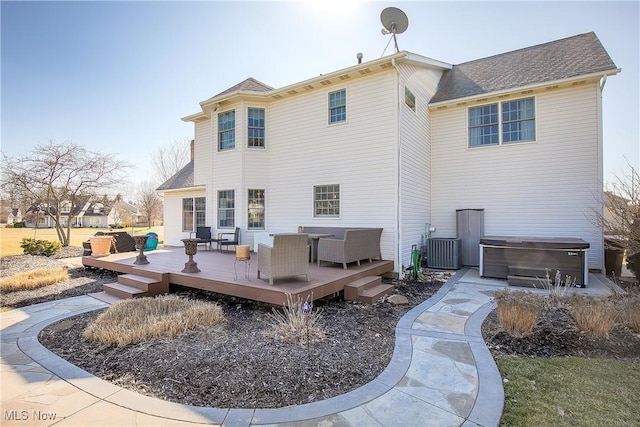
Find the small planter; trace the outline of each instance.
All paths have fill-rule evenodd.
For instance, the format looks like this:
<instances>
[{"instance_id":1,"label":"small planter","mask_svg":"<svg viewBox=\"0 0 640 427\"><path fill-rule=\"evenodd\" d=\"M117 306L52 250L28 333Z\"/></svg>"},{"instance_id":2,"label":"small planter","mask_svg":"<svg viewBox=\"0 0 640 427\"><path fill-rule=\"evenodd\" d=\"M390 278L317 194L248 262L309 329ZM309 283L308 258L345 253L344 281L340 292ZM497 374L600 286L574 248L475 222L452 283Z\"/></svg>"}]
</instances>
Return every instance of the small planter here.
<instances>
[{"instance_id":1,"label":"small planter","mask_svg":"<svg viewBox=\"0 0 640 427\"><path fill-rule=\"evenodd\" d=\"M149 236L145 235L136 235L132 237L134 237L136 249L140 251L134 262L134 264L138 265L142 265L149 264L149 262L143 252L144 250Z\"/></svg>"},{"instance_id":2,"label":"small planter","mask_svg":"<svg viewBox=\"0 0 640 427\"><path fill-rule=\"evenodd\" d=\"M185 262L185 268L180 272L187 273L197 273L201 271L197 266L197 262L193 261L193 256L197 253L197 249L198 239L181 239L185 246L185 253L189 258L186 264Z\"/></svg>"},{"instance_id":3,"label":"small planter","mask_svg":"<svg viewBox=\"0 0 640 427\"><path fill-rule=\"evenodd\" d=\"M90 238L91 254L94 257L102 257L110 255L110 250L112 242L112 236L94 236Z\"/></svg>"}]
</instances>

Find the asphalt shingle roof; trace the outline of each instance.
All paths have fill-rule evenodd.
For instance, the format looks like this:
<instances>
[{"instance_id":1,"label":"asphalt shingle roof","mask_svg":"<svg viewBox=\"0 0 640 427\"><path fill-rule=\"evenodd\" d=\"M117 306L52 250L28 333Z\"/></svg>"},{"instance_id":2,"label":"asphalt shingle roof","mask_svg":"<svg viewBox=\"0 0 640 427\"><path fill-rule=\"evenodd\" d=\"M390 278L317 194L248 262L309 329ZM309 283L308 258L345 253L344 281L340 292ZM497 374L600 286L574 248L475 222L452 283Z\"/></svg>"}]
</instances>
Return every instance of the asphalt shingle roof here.
<instances>
[{"instance_id":1,"label":"asphalt shingle roof","mask_svg":"<svg viewBox=\"0 0 640 427\"><path fill-rule=\"evenodd\" d=\"M194 161L192 160L184 167L156 189L158 191L177 189L193 187L194 185Z\"/></svg>"},{"instance_id":2,"label":"asphalt shingle roof","mask_svg":"<svg viewBox=\"0 0 640 427\"><path fill-rule=\"evenodd\" d=\"M595 34L592 32L583 34L464 63L454 66L443 74L437 91L430 102L434 103L444 101L547 82L616 69L615 65Z\"/></svg>"},{"instance_id":3,"label":"asphalt shingle roof","mask_svg":"<svg viewBox=\"0 0 640 427\"><path fill-rule=\"evenodd\" d=\"M211 99L231 93L239 91L267 92L275 89L251 77L250 77L245 80L212 97Z\"/></svg>"}]
</instances>

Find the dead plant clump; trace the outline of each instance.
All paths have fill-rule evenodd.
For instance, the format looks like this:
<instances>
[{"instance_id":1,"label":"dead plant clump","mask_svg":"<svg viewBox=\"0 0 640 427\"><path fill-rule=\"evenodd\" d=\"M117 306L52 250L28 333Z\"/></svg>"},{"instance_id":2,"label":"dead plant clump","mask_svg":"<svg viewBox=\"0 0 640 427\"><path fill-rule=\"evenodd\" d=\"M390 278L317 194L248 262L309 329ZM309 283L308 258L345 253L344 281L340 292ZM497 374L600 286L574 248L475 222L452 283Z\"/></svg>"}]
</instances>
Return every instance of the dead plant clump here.
<instances>
[{"instance_id":1,"label":"dead plant clump","mask_svg":"<svg viewBox=\"0 0 640 427\"><path fill-rule=\"evenodd\" d=\"M614 303L616 307L617 319L618 322L626 326L635 333L640 333L640 294L636 293L629 293L626 295L622 295L616 296Z\"/></svg>"},{"instance_id":2,"label":"dead plant clump","mask_svg":"<svg viewBox=\"0 0 640 427\"><path fill-rule=\"evenodd\" d=\"M0 279L0 290L3 292L11 292L25 290L35 289L63 282L69 280L69 275L66 268L56 268L54 269L40 269L17 274Z\"/></svg>"},{"instance_id":3,"label":"dead plant clump","mask_svg":"<svg viewBox=\"0 0 640 427\"><path fill-rule=\"evenodd\" d=\"M172 337L182 332L221 323L223 319L222 309L218 305L207 302L186 299L173 295L151 298L151 297L120 301L114 304L103 313L85 329L83 336L87 339L107 344L116 344L120 347L157 337L166 336Z\"/></svg>"},{"instance_id":4,"label":"dead plant clump","mask_svg":"<svg viewBox=\"0 0 640 427\"><path fill-rule=\"evenodd\" d=\"M607 298L596 298L576 295L568 298L571 314L576 323L578 329L593 336L607 338L616 323L616 314L613 303Z\"/></svg>"},{"instance_id":5,"label":"dead plant clump","mask_svg":"<svg viewBox=\"0 0 640 427\"><path fill-rule=\"evenodd\" d=\"M271 324L271 329L266 332L267 336L287 342L291 343L308 344L322 341L325 337L325 333L320 325L321 313L319 310L313 310L312 303L309 302L309 296L304 302L298 297L294 300L291 294L287 294L287 302L282 311L277 310L275 306L267 316Z\"/></svg>"},{"instance_id":6,"label":"dead plant clump","mask_svg":"<svg viewBox=\"0 0 640 427\"><path fill-rule=\"evenodd\" d=\"M498 317L505 330L511 335L520 337L530 335L533 331L537 323L538 316L541 310L541 298L530 292L502 290L495 293L495 297L498 307Z\"/></svg>"}]
</instances>

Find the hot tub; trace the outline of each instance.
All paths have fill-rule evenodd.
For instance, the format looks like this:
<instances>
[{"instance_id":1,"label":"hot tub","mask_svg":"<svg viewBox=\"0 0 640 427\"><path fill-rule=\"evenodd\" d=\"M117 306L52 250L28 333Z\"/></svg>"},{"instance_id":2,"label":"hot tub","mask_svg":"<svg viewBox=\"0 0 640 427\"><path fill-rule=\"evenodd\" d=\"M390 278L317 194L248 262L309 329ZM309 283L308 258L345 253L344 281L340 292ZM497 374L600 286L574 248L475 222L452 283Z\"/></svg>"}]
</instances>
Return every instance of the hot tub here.
<instances>
[{"instance_id":1,"label":"hot tub","mask_svg":"<svg viewBox=\"0 0 640 427\"><path fill-rule=\"evenodd\" d=\"M545 277L548 271L552 279L559 270L563 280L567 275L576 279L576 286L587 286L588 276L587 253L590 244L582 239L574 238L561 238L502 236L486 236L480 239L480 276L507 279L510 284L526 284Z\"/></svg>"}]
</instances>

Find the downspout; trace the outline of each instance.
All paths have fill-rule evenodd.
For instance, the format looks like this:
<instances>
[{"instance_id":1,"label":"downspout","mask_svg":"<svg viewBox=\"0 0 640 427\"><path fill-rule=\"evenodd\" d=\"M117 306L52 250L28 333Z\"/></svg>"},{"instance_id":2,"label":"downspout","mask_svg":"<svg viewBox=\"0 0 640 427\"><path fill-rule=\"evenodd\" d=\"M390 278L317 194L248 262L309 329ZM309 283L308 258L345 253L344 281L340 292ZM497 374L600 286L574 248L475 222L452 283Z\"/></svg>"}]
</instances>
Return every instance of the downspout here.
<instances>
[{"instance_id":1,"label":"downspout","mask_svg":"<svg viewBox=\"0 0 640 427\"><path fill-rule=\"evenodd\" d=\"M598 185L599 203L597 207L597 212L600 218L602 218L604 214L604 196L603 189L604 185L603 158L603 128L602 105L602 91L606 83L607 77L605 73L597 86L597 93L596 104L597 112L598 134L598 150L597 155ZM602 253L604 253L604 230L600 227L598 239L601 243ZM605 270L604 261L601 257L601 262L600 271L604 274ZM588 273L588 259L587 261L587 267L585 270L585 277ZM586 279L584 283L587 283Z\"/></svg>"},{"instance_id":2,"label":"downspout","mask_svg":"<svg viewBox=\"0 0 640 427\"><path fill-rule=\"evenodd\" d=\"M396 222L396 237L395 258L397 261L398 275L401 280L404 276L404 272L402 256L402 232L401 228L402 224L401 217L401 142L400 116L401 114L399 101L400 87L400 78L399 80L400 71L396 63L395 58L392 58L391 62L396 72L395 76L396 82L396 133L397 155L397 181Z\"/></svg>"}]
</instances>

